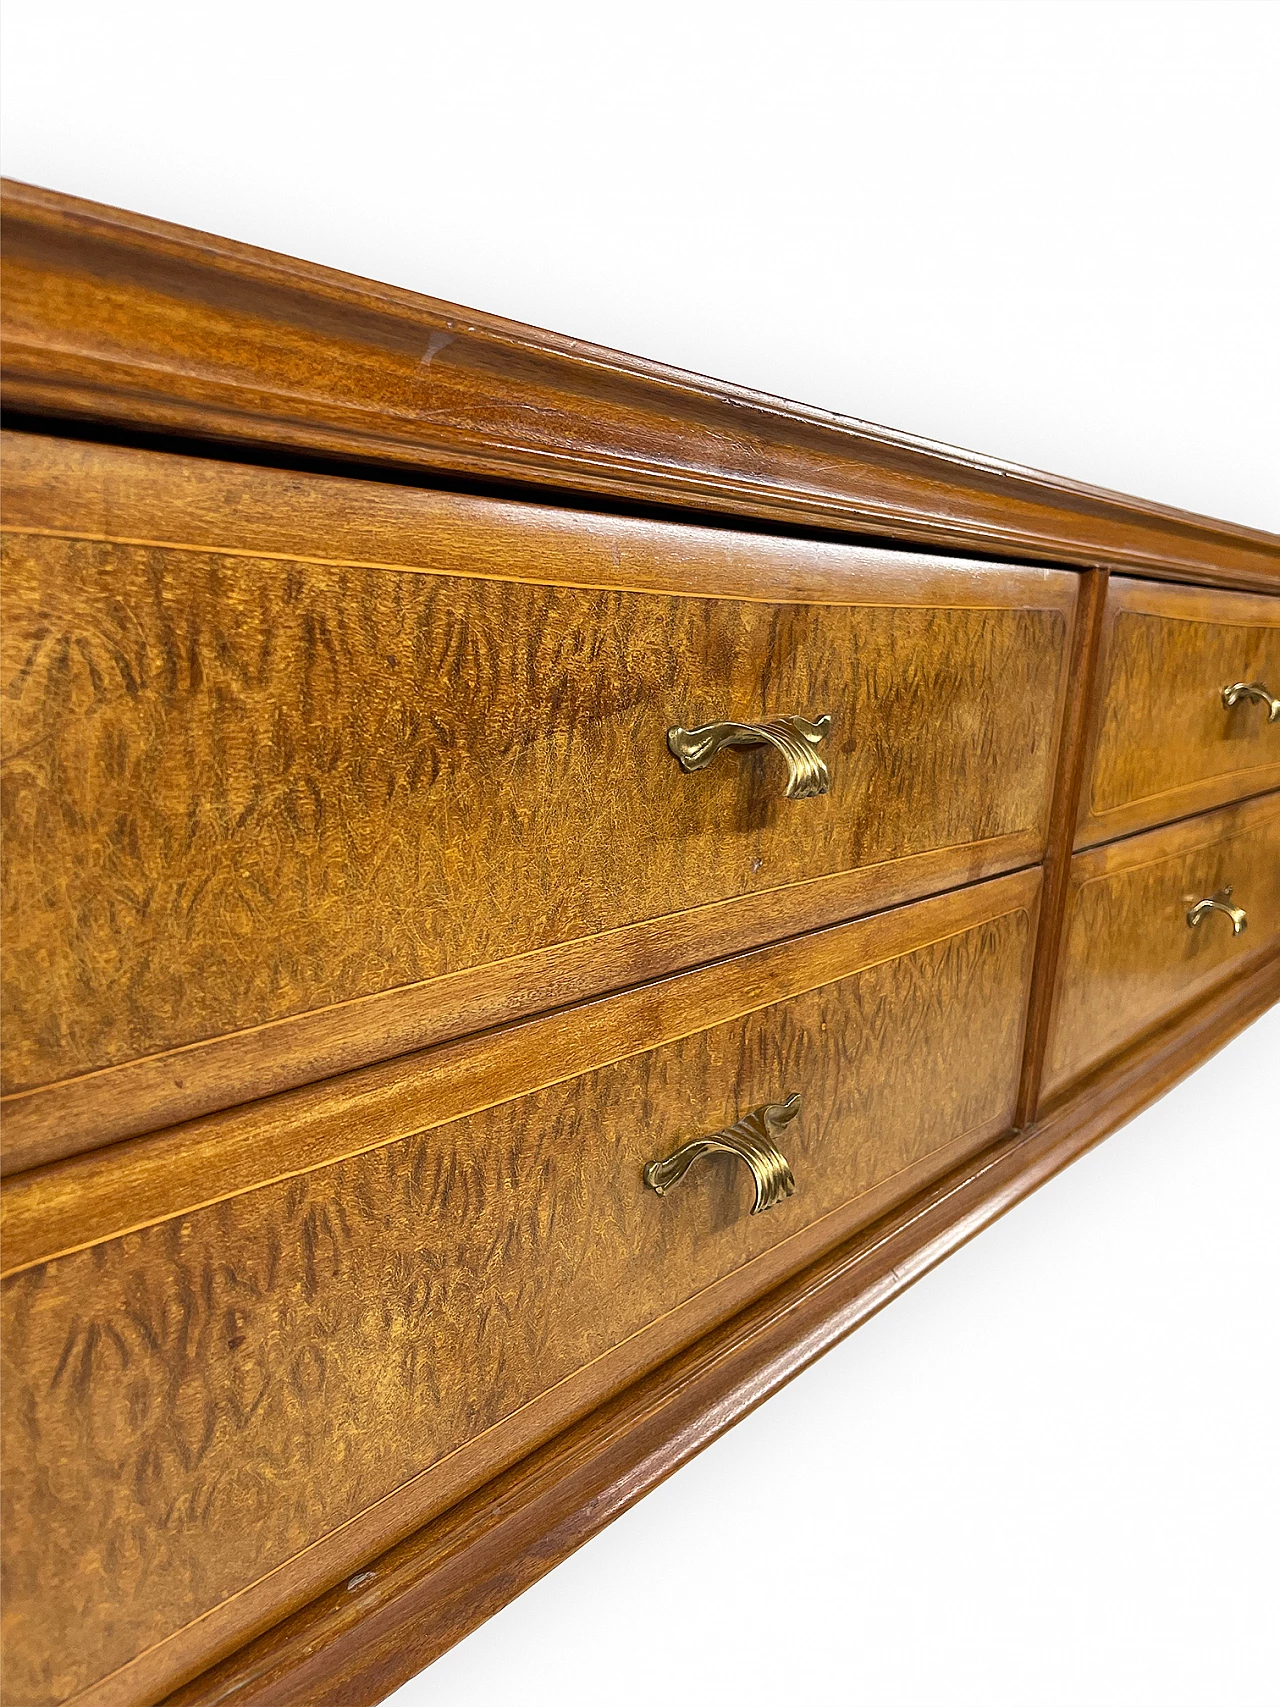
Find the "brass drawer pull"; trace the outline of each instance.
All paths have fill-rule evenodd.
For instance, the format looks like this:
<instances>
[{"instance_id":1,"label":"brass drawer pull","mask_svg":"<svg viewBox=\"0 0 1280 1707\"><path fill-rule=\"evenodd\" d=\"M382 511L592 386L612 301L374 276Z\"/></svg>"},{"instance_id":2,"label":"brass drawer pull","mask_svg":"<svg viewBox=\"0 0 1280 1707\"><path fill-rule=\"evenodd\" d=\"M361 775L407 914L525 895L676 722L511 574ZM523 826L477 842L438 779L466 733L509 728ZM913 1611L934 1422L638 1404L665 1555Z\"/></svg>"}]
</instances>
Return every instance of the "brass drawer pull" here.
<instances>
[{"instance_id":1,"label":"brass drawer pull","mask_svg":"<svg viewBox=\"0 0 1280 1707\"><path fill-rule=\"evenodd\" d=\"M661 1197L684 1177L691 1165L702 1156L716 1151L734 1154L747 1164L755 1184L755 1200L750 1213L756 1214L773 1207L795 1192L796 1186L791 1167L773 1140L779 1130L794 1121L801 1109L800 1094L792 1094L784 1103L763 1105L727 1129L686 1144L667 1157L647 1163L643 1173L644 1181Z\"/></svg>"},{"instance_id":2,"label":"brass drawer pull","mask_svg":"<svg viewBox=\"0 0 1280 1707\"><path fill-rule=\"evenodd\" d=\"M1196 928L1210 911L1221 911L1232 919L1233 936L1239 936L1247 927L1247 917L1244 909L1230 904L1233 891L1232 886L1226 886L1210 897L1198 901L1187 913L1188 927Z\"/></svg>"},{"instance_id":3,"label":"brass drawer pull","mask_svg":"<svg viewBox=\"0 0 1280 1707\"><path fill-rule=\"evenodd\" d=\"M668 730L668 746L685 771L692 772L707 767L720 751L728 747L753 747L768 744L777 749L785 758L789 773L784 795L792 799L812 798L828 792L830 780L826 764L814 749L830 731L831 717L824 714L812 722L800 716L786 716L759 724L716 722L688 730L678 726Z\"/></svg>"},{"instance_id":4,"label":"brass drawer pull","mask_svg":"<svg viewBox=\"0 0 1280 1707\"><path fill-rule=\"evenodd\" d=\"M1280 720L1280 699L1270 693L1262 682L1238 682L1222 689L1222 700L1224 707L1231 708L1244 699L1267 704L1269 710L1267 721L1272 724Z\"/></svg>"}]
</instances>

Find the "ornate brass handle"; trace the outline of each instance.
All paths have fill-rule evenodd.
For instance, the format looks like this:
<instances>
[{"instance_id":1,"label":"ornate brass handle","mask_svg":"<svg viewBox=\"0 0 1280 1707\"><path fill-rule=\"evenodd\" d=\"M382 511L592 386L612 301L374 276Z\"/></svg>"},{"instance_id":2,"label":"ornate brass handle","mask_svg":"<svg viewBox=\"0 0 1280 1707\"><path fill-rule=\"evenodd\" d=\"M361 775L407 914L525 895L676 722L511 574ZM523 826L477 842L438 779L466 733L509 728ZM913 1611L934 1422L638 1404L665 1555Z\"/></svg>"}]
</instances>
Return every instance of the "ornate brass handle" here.
<instances>
[{"instance_id":1,"label":"ornate brass handle","mask_svg":"<svg viewBox=\"0 0 1280 1707\"><path fill-rule=\"evenodd\" d=\"M1280 720L1280 699L1270 693L1262 682L1238 682L1222 689L1222 701L1225 708L1230 708L1245 699L1266 704L1269 709L1267 721L1272 724Z\"/></svg>"},{"instance_id":2,"label":"ornate brass handle","mask_svg":"<svg viewBox=\"0 0 1280 1707\"><path fill-rule=\"evenodd\" d=\"M778 1130L791 1123L800 1113L801 1097L793 1093L784 1103L763 1105L727 1129L686 1144L667 1157L647 1163L643 1173L644 1181L661 1197L684 1177L691 1165L702 1156L717 1151L734 1154L747 1164L755 1183L755 1200L750 1213L756 1214L773 1207L794 1193L797 1186L789 1164L773 1140Z\"/></svg>"},{"instance_id":3,"label":"ornate brass handle","mask_svg":"<svg viewBox=\"0 0 1280 1707\"><path fill-rule=\"evenodd\" d=\"M723 748L771 745L782 754L789 768L785 796L792 799L811 798L828 792L830 779L826 763L814 750L831 729L831 716L823 715L812 721L799 716L787 716L758 724L718 722L687 730L676 725L667 732L668 746L685 771L692 772L707 767Z\"/></svg>"},{"instance_id":4,"label":"ornate brass handle","mask_svg":"<svg viewBox=\"0 0 1280 1707\"><path fill-rule=\"evenodd\" d=\"M1221 911L1232 919L1233 936L1239 936L1247 927L1247 917L1244 909L1230 904L1233 891L1232 886L1226 886L1210 897L1200 900L1187 911L1187 925L1192 928L1198 927L1204 917L1211 911Z\"/></svg>"}]
</instances>

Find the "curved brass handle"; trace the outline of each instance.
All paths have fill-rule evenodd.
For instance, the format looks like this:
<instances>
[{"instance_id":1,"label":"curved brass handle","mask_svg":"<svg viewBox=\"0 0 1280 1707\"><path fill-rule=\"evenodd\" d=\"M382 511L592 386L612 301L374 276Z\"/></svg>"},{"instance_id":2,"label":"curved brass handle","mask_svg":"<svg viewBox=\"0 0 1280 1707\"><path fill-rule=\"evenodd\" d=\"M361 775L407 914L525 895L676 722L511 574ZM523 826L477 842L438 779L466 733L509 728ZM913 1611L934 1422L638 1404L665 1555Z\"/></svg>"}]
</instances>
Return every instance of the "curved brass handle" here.
<instances>
[{"instance_id":1,"label":"curved brass handle","mask_svg":"<svg viewBox=\"0 0 1280 1707\"><path fill-rule=\"evenodd\" d=\"M831 717L825 714L812 721L799 716L787 716L758 724L718 722L687 730L678 726L668 729L668 747L687 773L706 768L723 748L771 745L783 755L789 768L785 796L794 800L814 797L828 792L830 780L827 766L815 750L831 728Z\"/></svg>"},{"instance_id":2,"label":"curved brass handle","mask_svg":"<svg viewBox=\"0 0 1280 1707\"><path fill-rule=\"evenodd\" d=\"M1198 927L1204 917L1212 911L1221 911L1232 919L1233 936L1239 936L1247 927L1247 916L1244 909L1230 904L1233 888L1227 885L1210 897L1200 900L1187 911L1187 925L1192 928Z\"/></svg>"},{"instance_id":3,"label":"curved brass handle","mask_svg":"<svg viewBox=\"0 0 1280 1707\"><path fill-rule=\"evenodd\" d=\"M1272 724L1280 720L1280 699L1270 693L1263 682L1238 682L1222 689L1222 701L1225 708L1231 708L1244 699L1267 704L1269 710L1267 721Z\"/></svg>"},{"instance_id":4,"label":"curved brass handle","mask_svg":"<svg viewBox=\"0 0 1280 1707\"><path fill-rule=\"evenodd\" d=\"M750 1169L755 1185L755 1200L750 1213L756 1214L773 1207L794 1193L797 1186L789 1164L773 1141L777 1130L791 1123L800 1113L801 1097L793 1093L784 1103L763 1105L727 1129L686 1144L667 1157L647 1163L643 1172L644 1181L661 1197L684 1177L690 1166L703 1155L718 1151L737 1155Z\"/></svg>"}]
</instances>

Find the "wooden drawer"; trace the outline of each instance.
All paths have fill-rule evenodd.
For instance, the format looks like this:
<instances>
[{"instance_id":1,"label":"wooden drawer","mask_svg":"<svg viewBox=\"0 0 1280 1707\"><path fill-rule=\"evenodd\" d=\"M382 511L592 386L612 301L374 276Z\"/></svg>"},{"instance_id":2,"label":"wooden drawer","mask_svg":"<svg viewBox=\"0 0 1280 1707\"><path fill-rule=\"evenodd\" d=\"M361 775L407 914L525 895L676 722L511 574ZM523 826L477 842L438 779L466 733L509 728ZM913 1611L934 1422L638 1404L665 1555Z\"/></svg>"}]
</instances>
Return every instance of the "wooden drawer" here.
<instances>
[{"instance_id":1,"label":"wooden drawer","mask_svg":"<svg viewBox=\"0 0 1280 1707\"><path fill-rule=\"evenodd\" d=\"M1275 793L1076 855L1072 862L1058 982L1046 1061L1044 1093L1049 1097L1276 944L1280 934L1280 793ZM1246 927L1237 936L1231 917L1215 909L1190 928L1188 909L1230 885L1230 903L1245 909Z\"/></svg>"},{"instance_id":2,"label":"wooden drawer","mask_svg":"<svg viewBox=\"0 0 1280 1707\"><path fill-rule=\"evenodd\" d=\"M13 434L6 443L5 670L8 740L3 799L8 873L4 968L5 1167L23 1167L1039 859L1042 850L1076 577L579 512ZM729 751L688 775L667 747L669 727L828 714L829 794L784 799L785 765L774 750Z\"/></svg>"},{"instance_id":3,"label":"wooden drawer","mask_svg":"<svg viewBox=\"0 0 1280 1707\"><path fill-rule=\"evenodd\" d=\"M1271 694L1280 697L1280 598L1115 578L1111 579L1098 659L1101 690L1081 806L1076 846L1086 846L1280 786L1280 715L1271 723L1267 702L1242 696L1228 708L1222 691L1239 683L1264 684Z\"/></svg>"},{"instance_id":4,"label":"wooden drawer","mask_svg":"<svg viewBox=\"0 0 1280 1707\"><path fill-rule=\"evenodd\" d=\"M1029 870L590 1003L16 1177L3 1186L4 1425L9 1689L29 1707L65 1698L103 1678L95 1703L150 1701L280 1612L344 1575L790 1272L1006 1129L1013 1109L1039 874ZM644 1164L797 1092L801 1114L778 1138L797 1180L796 1195L755 1216L747 1171L729 1155L706 1156L662 1199L644 1185Z\"/></svg>"}]
</instances>

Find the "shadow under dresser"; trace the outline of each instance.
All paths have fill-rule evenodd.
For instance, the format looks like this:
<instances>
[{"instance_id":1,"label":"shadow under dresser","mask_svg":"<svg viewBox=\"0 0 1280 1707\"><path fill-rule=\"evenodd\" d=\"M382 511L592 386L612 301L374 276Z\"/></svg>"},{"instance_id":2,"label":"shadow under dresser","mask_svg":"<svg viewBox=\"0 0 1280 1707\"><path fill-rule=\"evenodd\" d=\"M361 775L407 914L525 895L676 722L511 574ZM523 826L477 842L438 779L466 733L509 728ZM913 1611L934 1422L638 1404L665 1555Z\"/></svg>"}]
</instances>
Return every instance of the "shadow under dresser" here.
<instances>
[{"instance_id":1,"label":"shadow under dresser","mask_svg":"<svg viewBox=\"0 0 1280 1707\"><path fill-rule=\"evenodd\" d=\"M1280 540L945 449L91 203L8 184L4 194L3 1292L4 1701L14 1707L373 1703L493 1612L905 1286L1192 1068L1280 996Z\"/></svg>"}]
</instances>

